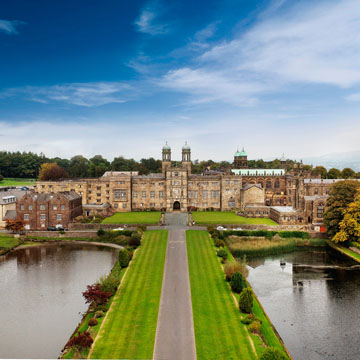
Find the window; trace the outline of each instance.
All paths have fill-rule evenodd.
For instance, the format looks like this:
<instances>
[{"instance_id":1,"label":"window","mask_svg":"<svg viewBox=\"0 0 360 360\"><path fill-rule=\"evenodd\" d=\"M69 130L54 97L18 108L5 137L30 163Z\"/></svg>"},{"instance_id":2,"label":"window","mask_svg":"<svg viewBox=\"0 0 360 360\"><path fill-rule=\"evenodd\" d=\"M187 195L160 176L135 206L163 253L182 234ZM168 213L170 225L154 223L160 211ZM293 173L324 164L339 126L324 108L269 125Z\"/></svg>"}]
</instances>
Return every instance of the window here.
<instances>
[{"instance_id":1,"label":"window","mask_svg":"<svg viewBox=\"0 0 360 360\"><path fill-rule=\"evenodd\" d=\"M142 198L146 198L146 191L142 191Z\"/></svg>"},{"instance_id":2,"label":"window","mask_svg":"<svg viewBox=\"0 0 360 360\"><path fill-rule=\"evenodd\" d=\"M29 220L29 214L24 214L24 220Z\"/></svg>"},{"instance_id":3,"label":"window","mask_svg":"<svg viewBox=\"0 0 360 360\"><path fill-rule=\"evenodd\" d=\"M133 192L133 197L136 198L138 198L138 192L136 191Z\"/></svg>"},{"instance_id":4,"label":"window","mask_svg":"<svg viewBox=\"0 0 360 360\"><path fill-rule=\"evenodd\" d=\"M56 219L59 221L63 220L62 219L62 214L57 214Z\"/></svg>"},{"instance_id":5,"label":"window","mask_svg":"<svg viewBox=\"0 0 360 360\"><path fill-rule=\"evenodd\" d=\"M20 207L21 210L24 210L25 208L24 204L23 206L22 204Z\"/></svg>"},{"instance_id":6,"label":"window","mask_svg":"<svg viewBox=\"0 0 360 360\"><path fill-rule=\"evenodd\" d=\"M53 205L53 210L57 210L57 205Z\"/></svg>"},{"instance_id":7,"label":"window","mask_svg":"<svg viewBox=\"0 0 360 360\"><path fill-rule=\"evenodd\" d=\"M179 173L177 172L175 172L174 175L174 176L178 177L176 176L179 176Z\"/></svg>"},{"instance_id":8,"label":"window","mask_svg":"<svg viewBox=\"0 0 360 360\"><path fill-rule=\"evenodd\" d=\"M40 210L46 210L46 205L40 205Z\"/></svg>"},{"instance_id":9,"label":"window","mask_svg":"<svg viewBox=\"0 0 360 360\"><path fill-rule=\"evenodd\" d=\"M271 189L272 188L272 184L270 180L269 179L266 183L266 189Z\"/></svg>"},{"instance_id":10,"label":"window","mask_svg":"<svg viewBox=\"0 0 360 360\"><path fill-rule=\"evenodd\" d=\"M314 194L317 195L318 193L318 188L315 188L314 190Z\"/></svg>"},{"instance_id":11,"label":"window","mask_svg":"<svg viewBox=\"0 0 360 360\"><path fill-rule=\"evenodd\" d=\"M114 205L114 208L118 208L118 204L116 202Z\"/></svg>"},{"instance_id":12,"label":"window","mask_svg":"<svg viewBox=\"0 0 360 360\"><path fill-rule=\"evenodd\" d=\"M197 191L193 191L193 196L196 200L197 196Z\"/></svg>"},{"instance_id":13,"label":"window","mask_svg":"<svg viewBox=\"0 0 360 360\"><path fill-rule=\"evenodd\" d=\"M205 190L203 192L203 199L207 199L208 197L208 192L209 191Z\"/></svg>"},{"instance_id":14,"label":"window","mask_svg":"<svg viewBox=\"0 0 360 360\"><path fill-rule=\"evenodd\" d=\"M28 211L29 209L31 212L32 208L32 205L29 205L28 207Z\"/></svg>"},{"instance_id":15,"label":"window","mask_svg":"<svg viewBox=\"0 0 360 360\"><path fill-rule=\"evenodd\" d=\"M211 190L211 198L214 199L219 198L220 192L215 190Z\"/></svg>"},{"instance_id":16,"label":"window","mask_svg":"<svg viewBox=\"0 0 360 360\"><path fill-rule=\"evenodd\" d=\"M159 198L163 198L164 196L164 192L163 191L159 191Z\"/></svg>"},{"instance_id":17,"label":"window","mask_svg":"<svg viewBox=\"0 0 360 360\"><path fill-rule=\"evenodd\" d=\"M125 203L123 203L123 208L126 208L127 206L127 204Z\"/></svg>"},{"instance_id":18,"label":"window","mask_svg":"<svg viewBox=\"0 0 360 360\"><path fill-rule=\"evenodd\" d=\"M230 198L228 202L228 207L230 208L234 208L235 206L235 200L232 198Z\"/></svg>"},{"instance_id":19,"label":"window","mask_svg":"<svg viewBox=\"0 0 360 360\"><path fill-rule=\"evenodd\" d=\"M30 230L30 224L26 224L25 227L26 230Z\"/></svg>"},{"instance_id":20,"label":"window","mask_svg":"<svg viewBox=\"0 0 360 360\"><path fill-rule=\"evenodd\" d=\"M155 208L155 203L150 203L150 207Z\"/></svg>"},{"instance_id":21,"label":"window","mask_svg":"<svg viewBox=\"0 0 360 360\"><path fill-rule=\"evenodd\" d=\"M155 198L155 191L150 191L150 198Z\"/></svg>"},{"instance_id":22,"label":"window","mask_svg":"<svg viewBox=\"0 0 360 360\"><path fill-rule=\"evenodd\" d=\"M188 198L192 198L193 193L194 192L190 191L188 193Z\"/></svg>"},{"instance_id":23,"label":"window","mask_svg":"<svg viewBox=\"0 0 360 360\"><path fill-rule=\"evenodd\" d=\"M279 180L276 180L275 183L275 189L279 189L280 188L280 184Z\"/></svg>"},{"instance_id":24,"label":"window","mask_svg":"<svg viewBox=\"0 0 360 360\"><path fill-rule=\"evenodd\" d=\"M97 197L101 197L101 193L97 193L96 195Z\"/></svg>"},{"instance_id":25,"label":"window","mask_svg":"<svg viewBox=\"0 0 360 360\"><path fill-rule=\"evenodd\" d=\"M65 205L61 205L61 210L65 210ZM90 198L89 197L89 199L90 199Z\"/></svg>"},{"instance_id":26,"label":"window","mask_svg":"<svg viewBox=\"0 0 360 360\"><path fill-rule=\"evenodd\" d=\"M42 222L41 227L44 228L45 226L44 222L43 224Z\"/></svg>"},{"instance_id":27,"label":"window","mask_svg":"<svg viewBox=\"0 0 360 360\"><path fill-rule=\"evenodd\" d=\"M46 214L40 214L40 220L44 220L42 221L46 220Z\"/></svg>"},{"instance_id":28,"label":"window","mask_svg":"<svg viewBox=\"0 0 360 360\"><path fill-rule=\"evenodd\" d=\"M124 189L116 189L115 191L114 189L114 194L115 200L124 199L126 199L126 190Z\"/></svg>"},{"instance_id":29,"label":"window","mask_svg":"<svg viewBox=\"0 0 360 360\"><path fill-rule=\"evenodd\" d=\"M97 186L97 190L101 190L101 186Z\"/></svg>"},{"instance_id":30,"label":"window","mask_svg":"<svg viewBox=\"0 0 360 360\"><path fill-rule=\"evenodd\" d=\"M323 216L324 210L325 208L324 203L319 203L319 205L317 207L317 216L318 218L322 218Z\"/></svg>"},{"instance_id":31,"label":"window","mask_svg":"<svg viewBox=\"0 0 360 360\"><path fill-rule=\"evenodd\" d=\"M150 183L150 186L155 186L155 183Z\"/></svg>"}]
</instances>

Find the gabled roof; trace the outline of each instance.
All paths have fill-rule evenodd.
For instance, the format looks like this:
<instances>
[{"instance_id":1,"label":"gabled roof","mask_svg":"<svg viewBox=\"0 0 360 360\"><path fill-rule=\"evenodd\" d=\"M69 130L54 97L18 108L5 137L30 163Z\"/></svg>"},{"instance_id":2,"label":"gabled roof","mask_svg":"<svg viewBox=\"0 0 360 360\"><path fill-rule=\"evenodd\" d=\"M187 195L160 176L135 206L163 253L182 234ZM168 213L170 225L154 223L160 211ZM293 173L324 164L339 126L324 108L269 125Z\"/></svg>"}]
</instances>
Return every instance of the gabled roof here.
<instances>
[{"instance_id":1,"label":"gabled roof","mask_svg":"<svg viewBox=\"0 0 360 360\"><path fill-rule=\"evenodd\" d=\"M242 189L243 191L247 191L249 189L253 187L256 187L262 190L262 188L261 184L245 184Z\"/></svg>"}]
</instances>

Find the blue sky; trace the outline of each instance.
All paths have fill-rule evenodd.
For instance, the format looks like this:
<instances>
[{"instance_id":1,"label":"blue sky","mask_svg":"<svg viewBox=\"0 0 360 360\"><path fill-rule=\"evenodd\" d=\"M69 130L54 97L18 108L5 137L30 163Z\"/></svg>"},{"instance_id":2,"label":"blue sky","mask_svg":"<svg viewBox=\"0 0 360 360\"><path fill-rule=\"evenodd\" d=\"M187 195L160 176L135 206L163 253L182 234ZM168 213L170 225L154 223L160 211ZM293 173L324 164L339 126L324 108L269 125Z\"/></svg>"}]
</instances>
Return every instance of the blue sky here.
<instances>
[{"instance_id":1,"label":"blue sky","mask_svg":"<svg viewBox=\"0 0 360 360\"><path fill-rule=\"evenodd\" d=\"M121 155L138 159L151 156L159 158L162 145L167 139L173 150L173 158L179 158L182 144L187 140L192 147L193 159L231 160L236 148L245 146L250 158L275 158L284 153L290 158L297 159L337 152L359 151L360 119L360 8L358 0L328 1L256 1L234 0L162 1L68 0L56 1L0 0L0 149L43 152L49 156L70 157L77 154L88 156L102 154L109 159Z\"/></svg>"}]
</instances>

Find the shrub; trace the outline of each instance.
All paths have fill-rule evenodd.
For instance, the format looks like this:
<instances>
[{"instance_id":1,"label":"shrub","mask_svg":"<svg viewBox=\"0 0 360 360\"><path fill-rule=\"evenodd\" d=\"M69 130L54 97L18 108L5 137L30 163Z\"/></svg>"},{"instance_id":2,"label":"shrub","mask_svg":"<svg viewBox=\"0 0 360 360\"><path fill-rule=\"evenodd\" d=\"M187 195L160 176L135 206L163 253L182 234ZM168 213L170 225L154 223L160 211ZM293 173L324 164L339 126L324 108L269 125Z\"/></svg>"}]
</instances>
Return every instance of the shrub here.
<instances>
[{"instance_id":1,"label":"shrub","mask_svg":"<svg viewBox=\"0 0 360 360\"><path fill-rule=\"evenodd\" d=\"M122 269L128 266L130 260L129 259L129 255L127 250L125 249L121 249L119 252L118 259L119 257L119 263Z\"/></svg>"},{"instance_id":2,"label":"shrub","mask_svg":"<svg viewBox=\"0 0 360 360\"><path fill-rule=\"evenodd\" d=\"M110 292L113 294L115 293L119 284L119 280L116 276L112 275L108 275L110 276L105 277L107 276L100 277L99 282L101 286L101 289L106 292Z\"/></svg>"},{"instance_id":3,"label":"shrub","mask_svg":"<svg viewBox=\"0 0 360 360\"><path fill-rule=\"evenodd\" d=\"M100 311L104 312L105 313L108 309L106 305L100 304L101 305L97 305L95 308L95 312Z\"/></svg>"},{"instance_id":4,"label":"shrub","mask_svg":"<svg viewBox=\"0 0 360 360\"><path fill-rule=\"evenodd\" d=\"M260 336L261 332L261 323L258 321L256 320L252 322L249 326L249 331L254 334L259 334Z\"/></svg>"},{"instance_id":5,"label":"shrub","mask_svg":"<svg viewBox=\"0 0 360 360\"><path fill-rule=\"evenodd\" d=\"M288 360L288 358L280 349L272 347L267 347L261 355L259 360Z\"/></svg>"},{"instance_id":6,"label":"shrub","mask_svg":"<svg viewBox=\"0 0 360 360\"><path fill-rule=\"evenodd\" d=\"M86 303L94 303L95 305L104 304L105 304L112 294L111 292L106 292L102 290L101 285L97 283L98 284L88 285L86 291L82 293L83 297L86 299Z\"/></svg>"},{"instance_id":7,"label":"shrub","mask_svg":"<svg viewBox=\"0 0 360 360\"><path fill-rule=\"evenodd\" d=\"M94 326L98 324L98 320L95 318L90 318L88 321L88 326Z\"/></svg>"},{"instance_id":8,"label":"shrub","mask_svg":"<svg viewBox=\"0 0 360 360\"><path fill-rule=\"evenodd\" d=\"M0 181L3 181L4 177L0 174Z\"/></svg>"},{"instance_id":9,"label":"shrub","mask_svg":"<svg viewBox=\"0 0 360 360\"><path fill-rule=\"evenodd\" d=\"M132 249L128 249L129 262L132 260L134 252Z\"/></svg>"},{"instance_id":10,"label":"shrub","mask_svg":"<svg viewBox=\"0 0 360 360\"><path fill-rule=\"evenodd\" d=\"M251 313L253 305L253 297L251 289L247 288L244 288L240 294L239 301L239 309L244 313Z\"/></svg>"},{"instance_id":11,"label":"shrub","mask_svg":"<svg viewBox=\"0 0 360 360\"><path fill-rule=\"evenodd\" d=\"M97 234L100 238L102 236L106 233L105 232L101 227L99 230L98 228Z\"/></svg>"},{"instance_id":12,"label":"shrub","mask_svg":"<svg viewBox=\"0 0 360 360\"><path fill-rule=\"evenodd\" d=\"M141 234L138 232L133 232L130 239L129 244L131 246L136 247L140 246L141 242Z\"/></svg>"},{"instance_id":13,"label":"shrub","mask_svg":"<svg viewBox=\"0 0 360 360\"><path fill-rule=\"evenodd\" d=\"M78 336L73 336L68 342L66 346L69 347L73 347L77 348L77 350L81 352L82 349L88 348L92 345L93 341L93 340L91 337L89 332L85 331L82 333L78 332Z\"/></svg>"},{"instance_id":14,"label":"shrub","mask_svg":"<svg viewBox=\"0 0 360 360\"><path fill-rule=\"evenodd\" d=\"M100 311L96 311L95 314L95 318L100 318L104 316L105 315L103 311L99 310Z\"/></svg>"},{"instance_id":15,"label":"shrub","mask_svg":"<svg viewBox=\"0 0 360 360\"><path fill-rule=\"evenodd\" d=\"M215 230L215 227L213 226L208 226L207 229L210 234Z\"/></svg>"},{"instance_id":16,"label":"shrub","mask_svg":"<svg viewBox=\"0 0 360 360\"><path fill-rule=\"evenodd\" d=\"M226 260L228 256L227 252L223 249L221 249L217 251L217 256L223 258L221 259L225 259Z\"/></svg>"},{"instance_id":17,"label":"shrub","mask_svg":"<svg viewBox=\"0 0 360 360\"><path fill-rule=\"evenodd\" d=\"M226 277L226 281L230 281L233 274L237 272L241 273L244 278L246 278L248 274L248 270L246 267L246 259L244 256L244 259L240 262L236 261L231 263L226 264L224 268L225 275Z\"/></svg>"},{"instance_id":18,"label":"shrub","mask_svg":"<svg viewBox=\"0 0 360 360\"><path fill-rule=\"evenodd\" d=\"M214 241L215 246L218 247L225 247L225 243L224 241L217 238L215 238Z\"/></svg>"},{"instance_id":19,"label":"shrub","mask_svg":"<svg viewBox=\"0 0 360 360\"><path fill-rule=\"evenodd\" d=\"M232 275L231 279L230 284L232 290L236 293L241 293L243 289L247 287L246 284L246 283L241 273L240 272L236 272Z\"/></svg>"},{"instance_id":20,"label":"shrub","mask_svg":"<svg viewBox=\"0 0 360 360\"><path fill-rule=\"evenodd\" d=\"M142 232L146 231L147 227L146 225L138 225L136 229L137 232Z\"/></svg>"},{"instance_id":21,"label":"shrub","mask_svg":"<svg viewBox=\"0 0 360 360\"><path fill-rule=\"evenodd\" d=\"M262 323L261 319L257 318L255 314L248 314L245 318L241 320L242 323L248 325L255 321L261 322L260 323L260 324Z\"/></svg>"}]
</instances>

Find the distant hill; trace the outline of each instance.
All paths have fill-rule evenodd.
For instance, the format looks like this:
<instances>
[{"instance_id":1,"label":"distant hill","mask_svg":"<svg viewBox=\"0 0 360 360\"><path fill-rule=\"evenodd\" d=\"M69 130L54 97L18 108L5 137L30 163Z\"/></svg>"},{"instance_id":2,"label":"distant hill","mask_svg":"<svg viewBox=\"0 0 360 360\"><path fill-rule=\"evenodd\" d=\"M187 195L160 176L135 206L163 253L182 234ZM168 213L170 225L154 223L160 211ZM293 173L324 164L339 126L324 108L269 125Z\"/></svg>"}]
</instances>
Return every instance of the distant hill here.
<instances>
[{"instance_id":1,"label":"distant hill","mask_svg":"<svg viewBox=\"0 0 360 360\"><path fill-rule=\"evenodd\" d=\"M346 167L351 168L357 172L360 171L360 150L358 151L347 152L337 153L332 153L317 157L312 157L304 158L303 161L306 164L311 164L315 166L322 165L328 169L332 168L336 168L341 170Z\"/></svg>"}]
</instances>

